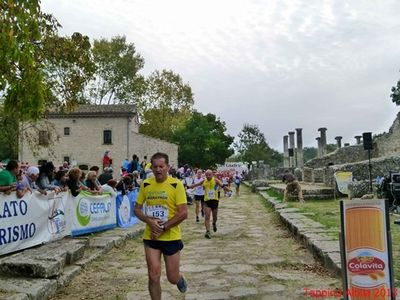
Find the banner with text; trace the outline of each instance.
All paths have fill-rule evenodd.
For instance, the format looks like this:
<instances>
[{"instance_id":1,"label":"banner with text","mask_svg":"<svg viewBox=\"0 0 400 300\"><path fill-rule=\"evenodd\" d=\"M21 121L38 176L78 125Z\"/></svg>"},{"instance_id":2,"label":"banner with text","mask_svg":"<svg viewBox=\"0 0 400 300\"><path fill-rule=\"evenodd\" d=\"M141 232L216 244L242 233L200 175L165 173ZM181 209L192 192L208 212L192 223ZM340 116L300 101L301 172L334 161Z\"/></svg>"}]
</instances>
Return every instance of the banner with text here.
<instances>
[{"instance_id":1,"label":"banner with text","mask_svg":"<svg viewBox=\"0 0 400 300\"><path fill-rule=\"evenodd\" d=\"M116 202L114 197L110 193L106 193L99 195L93 195L87 192L82 192L76 197L71 197L71 198L68 204L69 213L72 220L71 236L76 236L93 232L109 229L116 227Z\"/></svg>"},{"instance_id":2,"label":"banner with text","mask_svg":"<svg viewBox=\"0 0 400 300\"><path fill-rule=\"evenodd\" d=\"M68 193L61 193L57 195L53 192L49 192L46 196L36 192L26 194L23 198L17 199L15 193L0 196L0 255L31 247L46 242L63 238L65 236L70 234L70 224L66 215L66 204L68 201Z\"/></svg>"},{"instance_id":3,"label":"banner with text","mask_svg":"<svg viewBox=\"0 0 400 300\"><path fill-rule=\"evenodd\" d=\"M372 200L359 199L355 200L341 201L341 245L342 267L344 278L344 299L395 299L395 290L393 282L393 276L392 253L390 235L390 230L387 204L385 200L380 199Z\"/></svg>"}]
</instances>

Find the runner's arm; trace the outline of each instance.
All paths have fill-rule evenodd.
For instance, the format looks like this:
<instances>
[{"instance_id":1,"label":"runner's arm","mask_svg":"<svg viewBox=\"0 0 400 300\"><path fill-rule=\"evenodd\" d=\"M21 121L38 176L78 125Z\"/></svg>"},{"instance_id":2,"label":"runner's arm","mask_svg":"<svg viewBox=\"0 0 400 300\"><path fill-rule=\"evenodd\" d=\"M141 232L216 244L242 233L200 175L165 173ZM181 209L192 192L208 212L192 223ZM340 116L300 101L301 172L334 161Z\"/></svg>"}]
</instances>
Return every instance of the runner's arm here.
<instances>
[{"instance_id":1,"label":"runner's arm","mask_svg":"<svg viewBox=\"0 0 400 300\"><path fill-rule=\"evenodd\" d=\"M188 214L187 204L180 204L182 205L177 205L177 210L175 215L169 220L163 224L165 226L165 230L167 230L177 225L178 225L187 218Z\"/></svg>"},{"instance_id":2,"label":"runner's arm","mask_svg":"<svg viewBox=\"0 0 400 300\"><path fill-rule=\"evenodd\" d=\"M219 179L215 178L215 182L226 192L230 191L231 193L231 191L228 187L223 185L221 181Z\"/></svg>"},{"instance_id":3,"label":"runner's arm","mask_svg":"<svg viewBox=\"0 0 400 300\"><path fill-rule=\"evenodd\" d=\"M193 184L187 187L190 189L203 185L204 179L203 180L195 184Z\"/></svg>"},{"instance_id":4,"label":"runner's arm","mask_svg":"<svg viewBox=\"0 0 400 300\"><path fill-rule=\"evenodd\" d=\"M143 222L149 225L151 229L152 233L154 231L158 231L162 232L162 229L159 223L160 220L155 218L151 218L145 215L142 210L143 205L136 202L135 205L134 210L134 214Z\"/></svg>"}]
</instances>

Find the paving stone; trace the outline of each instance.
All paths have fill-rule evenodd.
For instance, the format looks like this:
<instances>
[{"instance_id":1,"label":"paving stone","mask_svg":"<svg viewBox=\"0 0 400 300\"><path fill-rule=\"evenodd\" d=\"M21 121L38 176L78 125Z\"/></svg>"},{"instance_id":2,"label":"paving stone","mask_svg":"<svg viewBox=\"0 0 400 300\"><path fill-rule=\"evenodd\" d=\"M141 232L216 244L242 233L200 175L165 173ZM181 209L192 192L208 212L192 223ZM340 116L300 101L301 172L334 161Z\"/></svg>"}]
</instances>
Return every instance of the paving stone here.
<instances>
[{"instance_id":1,"label":"paving stone","mask_svg":"<svg viewBox=\"0 0 400 300\"><path fill-rule=\"evenodd\" d=\"M79 274L82 269L82 267L75 265L71 266L66 266L63 271L62 275L57 278L57 282L58 288L60 288L69 284L72 280L75 277Z\"/></svg>"},{"instance_id":2,"label":"paving stone","mask_svg":"<svg viewBox=\"0 0 400 300\"><path fill-rule=\"evenodd\" d=\"M247 260L248 263L252 265L269 265L274 264L281 263L285 261L285 260L286 259L277 257L275 258L269 258L263 259L261 258L257 259L253 259Z\"/></svg>"},{"instance_id":3,"label":"paving stone","mask_svg":"<svg viewBox=\"0 0 400 300\"><path fill-rule=\"evenodd\" d=\"M57 289L57 281L48 279L24 278L12 278L0 277L0 289L6 291L15 292L28 295L29 299L38 300L47 299L49 296L54 294Z\"/></svg>"},{"instance_id":4,"label":"paving stone","mask_svg":"<svg viewBox=\"0 0 400 300\"><path fill-rule=\"evenodd\" d=\"M190 293L190 292L185 295L185 299L188 300L214 300L227 299L231 299L229 292L226 292L217 291L213 292L206 292L198 294L196 293Z\"/></svg>"},{"instance_id":5,"label":"paving stone","mask_svg":"<svg viewBox=\"0 0 400 300\"><path fill-rule=\"evenodd\" d=\"M185 265L181 267L181 271L184 272L201 272L213 270L219 267L216 265L191 265L185 266Z\"/></svg>"},{"instance_id":6,"label":"paving stone","mask_svg":"<svg viewBox=\"0 0 400 300\"><path fill-rule=\"evenodd\" d=\"M231 289L230 292L229 292L232 297L247 297L259 294L257 288L252 287L248 287L242 286L244 287L236 287Z\"/></svg>"},{"instance_id":7,"label":"paving stone","mask_svg":"<svg viewBox=\"0 0 400 300\"><path fill-rule=\"evenodd\" d=\"M255 271L253 267L249 265L243 264L234 264L230 265L220 266L225 271L229 273L235 273L233 274L242 273L253 272Z\"/></svg>"},{"instance_id":8,"label":"paving stone","mask_svg":"<svg viewBox=\"0 0 400 300\"><path fill-rule=\"evenodd\" d=\"M283 285L277 284L268 284L270 285L266 285L258 288L261 294L283 294L283 293L286 289L287 288Z\"/></svg>"}]
</instances>

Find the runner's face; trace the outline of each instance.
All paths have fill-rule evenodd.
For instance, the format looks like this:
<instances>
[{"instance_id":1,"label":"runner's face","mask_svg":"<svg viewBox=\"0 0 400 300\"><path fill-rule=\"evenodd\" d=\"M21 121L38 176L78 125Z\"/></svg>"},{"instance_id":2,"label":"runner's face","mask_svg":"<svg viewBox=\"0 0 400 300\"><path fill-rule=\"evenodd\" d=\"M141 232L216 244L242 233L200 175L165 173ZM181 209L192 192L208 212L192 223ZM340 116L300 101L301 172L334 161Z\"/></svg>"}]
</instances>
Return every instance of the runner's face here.
<instances>
[{"instance_id":1,"label":"runner's face","mask_svg":"<svg viewBox=\"0 0 400 300\"><path fill-rule=\"evenodd\" d=\"M154 159L152 165L152 170L157 182L162 182L166 180L168 175L169 169L170 168L168 164L167 165L164 158L160 158L158 159Z\"/></svg>"},{"instance_id":2,"label":"runner's face","mask_svg":"<svg viewBox=\"0 0 400 300\"><path fill-rule=\"evenodd\" d=\"M207 180L211 180L213 176L213 173L210 171L206 171L205 175L206 175Z\"/></svg>"}]
</instances>

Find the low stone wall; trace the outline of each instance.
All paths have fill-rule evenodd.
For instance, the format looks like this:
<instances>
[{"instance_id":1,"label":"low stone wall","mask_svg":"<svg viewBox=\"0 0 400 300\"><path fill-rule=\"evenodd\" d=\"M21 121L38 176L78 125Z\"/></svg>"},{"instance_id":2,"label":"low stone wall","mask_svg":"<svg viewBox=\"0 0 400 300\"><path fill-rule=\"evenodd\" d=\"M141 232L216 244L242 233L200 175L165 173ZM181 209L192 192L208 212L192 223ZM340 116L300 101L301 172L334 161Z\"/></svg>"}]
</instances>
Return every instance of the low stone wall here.
<instances>
[{"instance_id":1,"label":"low stone wall","mask_svg":"<svg viewBox=\"0 0 400 300\"><path fill-rule=\"evenodd\" d=\"M315 158L306 162L305 165L306 167L315 168L319 168L328 166L330 164L340 164L356 162L361 161L368 159L368 152L363 149L363 144L354 145L341 148L320 158ZM370 155L374 156L373 153Z\"/></svg>"},{"instance_id":2,"label":"low stone wall","mask_svg":"<svg viewBox=\"0 0 400 300\"><path fill-rule=\"evenodd\" d=\"M315 168L315 169L304 167L303 172L304 181L307 182L323 183L328 186L334 187L335 184L334 173L338 171L349 171L353 173L354 181L359 182L365 181L369 182L369 164L368 160L358 162L331 166L323 168ZM388 157L371 159L371 177L373 181L378 176L386 175L391 171L400 171L400 156L392 156ZM356 187L355 189L362 192L355 192L355 197L361 197L364 193L364 188L360 189Z\"/></svg>"}]
</instances>

